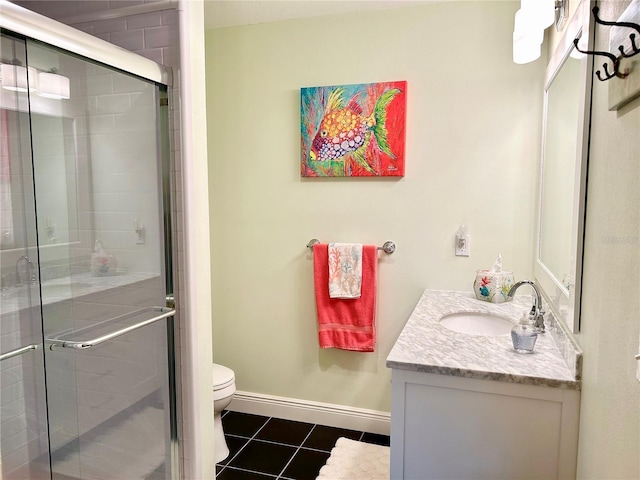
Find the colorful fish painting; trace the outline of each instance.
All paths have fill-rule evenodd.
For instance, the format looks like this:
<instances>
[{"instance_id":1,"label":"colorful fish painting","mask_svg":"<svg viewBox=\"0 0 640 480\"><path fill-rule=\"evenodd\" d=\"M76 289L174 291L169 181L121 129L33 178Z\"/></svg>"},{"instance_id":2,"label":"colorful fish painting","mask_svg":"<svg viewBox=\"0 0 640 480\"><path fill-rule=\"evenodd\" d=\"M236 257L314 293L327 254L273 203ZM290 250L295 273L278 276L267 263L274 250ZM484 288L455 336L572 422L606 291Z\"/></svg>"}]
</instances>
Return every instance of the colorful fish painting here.
<instances>
[{"instance_id":1,"label":"colorful fish painting","mask_svg":"<svg viewBox=\"0 0 640 480\"><path fill-rule=\"evenodd\" d=\"M406 101L406 81L322 87L301 88L301 173L302 177L340 176L404 176Z\"/></svg>"}]
</instances>

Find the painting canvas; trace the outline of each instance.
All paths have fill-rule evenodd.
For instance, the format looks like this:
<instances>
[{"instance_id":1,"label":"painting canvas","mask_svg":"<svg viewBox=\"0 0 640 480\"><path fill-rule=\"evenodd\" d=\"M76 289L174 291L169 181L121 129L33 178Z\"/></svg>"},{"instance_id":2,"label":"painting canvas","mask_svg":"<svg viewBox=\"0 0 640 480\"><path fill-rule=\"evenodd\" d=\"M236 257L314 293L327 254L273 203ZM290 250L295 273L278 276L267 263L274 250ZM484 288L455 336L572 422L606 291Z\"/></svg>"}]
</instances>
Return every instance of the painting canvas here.
<instances>
[{"instance_id":1,"label":"painting canvas","mask_svg":"<svg viewBox=\"0 0 640 480\"><path fill-rule=\"evenodd\" d=\"M405 81L335 86L301 88L301 176L306 177L339 177L404 176L405 152L406 96L407 85Z\"/></svg>"}]
</instances>

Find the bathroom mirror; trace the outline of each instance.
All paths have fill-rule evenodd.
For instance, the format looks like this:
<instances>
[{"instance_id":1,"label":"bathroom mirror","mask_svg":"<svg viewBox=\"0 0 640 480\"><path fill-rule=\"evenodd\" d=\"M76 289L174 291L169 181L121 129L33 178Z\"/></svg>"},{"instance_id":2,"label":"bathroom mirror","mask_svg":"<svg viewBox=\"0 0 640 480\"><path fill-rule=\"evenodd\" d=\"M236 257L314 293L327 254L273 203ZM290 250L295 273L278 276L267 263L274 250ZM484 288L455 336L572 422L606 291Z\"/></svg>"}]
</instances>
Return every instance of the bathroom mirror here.
<instances>
[{"instance_id":1,"label":"bathroom mirror","mask_svg":"<svg viewBox=\"0 0 640 480\"><path fill-rule=\"evenodd\" d=\"M22 180L21 164L24 153L21 151L19 137L23 133L16 127L30 125L32 129L41 133L31 138L35 176L48 179L39 183L45 186L38 191L39 224L38 229L38 242L41 246L79 242L77 184L78 178L77 159L75 148L74 119L67 118L7 109L0 109L7 140L4 145L7 175L3 175L2 193L11 204L19 204L23 193L21 184ZM20 218L11 218L11 211L5 211L0 230L0 250L8 250L23 244L24 229Z\"/></svg>"},{"instance_id":2,"label":"bathroom mirror","mask_svg":"<svg viewBox=\"0 0 640 480\"><path fill-rule=\"evenodd\" d=\"M77 188L87 180L90 170L83 167L86 162L86 145L80 143L85 113L79 107L80 103L76 98L61 99L39 94L36 89L27 95L24 89L17 89L1 84L0 93L0 136L3 140L1 153L2 165L0 192L3 206L0 221L0 249L3 261L12 262L20 252L13 252L16 247L25 244L25 220L20 213L24 202L23 195L34 195L24 191L23 162L31 162L39 187L36 197L38 212L37 226L38 244L51 250L60 250L63 257L70 246L79 246L81 233L89 228L83 209L89 204L87 195ZM28 64L39 72L46 72L61 68L57 52L40 47L33 47L30 52ZM23 64L27 63L26 52L16 49L15 42L4 36L0 46L0 53L4 64L8 58Z\"/></svg>"},{"instance_id":3,"label":"bathroom mirror","mask_svg":"<svg viewBox=\"0 0 640 480\"><path fill-rule=\"evenodd\" d=\"M579 331L581 279L587 167L592 69L592 59L581 54L575 50L573 40L579 37L581 48L591 48L593 22L590 21L590 2L585 0L581 3L566 29L555 51L551 56L546 73L545 86L538 214L538 234L535 276L556 316L560 318L573 333Z\"/></svg>"}]
</instances>

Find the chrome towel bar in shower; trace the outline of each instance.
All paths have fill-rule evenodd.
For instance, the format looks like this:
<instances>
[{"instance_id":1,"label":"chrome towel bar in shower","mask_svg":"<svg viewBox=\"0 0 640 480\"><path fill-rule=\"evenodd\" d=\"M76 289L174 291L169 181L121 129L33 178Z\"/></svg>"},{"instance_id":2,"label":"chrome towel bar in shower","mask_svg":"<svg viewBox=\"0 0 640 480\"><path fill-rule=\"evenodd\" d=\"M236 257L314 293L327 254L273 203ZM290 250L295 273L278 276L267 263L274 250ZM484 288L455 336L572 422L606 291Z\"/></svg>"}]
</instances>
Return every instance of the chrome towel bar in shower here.
<instances>
[{"instance_id":1,"label":"chrome towel bar in shower","mask_svg":"<svg viewBox=\"0 0 640 480\"><path fill-rule=\"evenodd\" d=\"M382 247L377 247L378 250L381 250L388 254L393 254L396 249L396 244L392 241L386 241L383 245ZM307 248L312 249L315 244L322 243L317 239L311 239L306 246Z\"/></svg>"},{"instance_id":2,"label":"chrome towel bar in shower","mask_svg":"<svg viewBox=\"0 0 640 480\"><path fill-rule=\"evenodd\" d=\"M100 344L148 325L175 315L175 309L164 307L146 307L135 311L121 315L105 321L97 323L89 327L75 331L62 332L59 334L47 339L52 349L59 346L64 348L81 349L86 349ZM87 334L94 329L100 329L116 323L121 325L129 321L140 317L145 319L134 324L127 325L126 327L113 330L108 333L84 340L75 339L78 335L83 333Z\"/></svg>"},{"instance_id":3,"label":"chrome towel bar in shower","mask_svg":"<svg viewBox=\"0 0 640 480\"><path fill-rule=\"evenodd\" d=\"M35 349L39 348L37 344L34 344L19 348L9 352L0 355L0 361L8 359L22 354Z\"/></svg>"}]
</instances>

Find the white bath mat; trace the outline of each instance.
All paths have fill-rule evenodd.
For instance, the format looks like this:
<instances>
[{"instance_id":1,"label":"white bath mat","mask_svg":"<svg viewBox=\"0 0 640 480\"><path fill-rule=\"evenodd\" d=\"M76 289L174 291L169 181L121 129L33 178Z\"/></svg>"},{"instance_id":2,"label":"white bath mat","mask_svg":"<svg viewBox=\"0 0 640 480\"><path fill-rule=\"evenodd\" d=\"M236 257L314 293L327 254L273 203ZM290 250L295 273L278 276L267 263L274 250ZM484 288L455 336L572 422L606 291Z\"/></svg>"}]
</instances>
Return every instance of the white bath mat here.
<instances>
[{"instance_id":1,"label":"white bath mat","mask_svg":"<svg viewBox=\"0 0 640 480\"><path fill-rule=\"evenodd\" d=\"M317 480L390 480L390 451L389 447L360 442L339 437L326 463L320 470Z\"/></svg>"}]
</instances>

